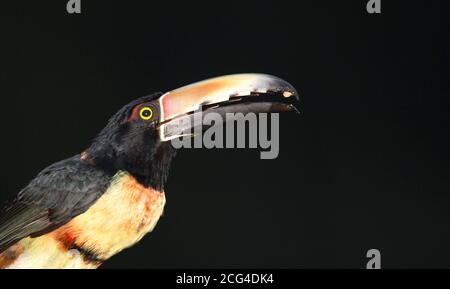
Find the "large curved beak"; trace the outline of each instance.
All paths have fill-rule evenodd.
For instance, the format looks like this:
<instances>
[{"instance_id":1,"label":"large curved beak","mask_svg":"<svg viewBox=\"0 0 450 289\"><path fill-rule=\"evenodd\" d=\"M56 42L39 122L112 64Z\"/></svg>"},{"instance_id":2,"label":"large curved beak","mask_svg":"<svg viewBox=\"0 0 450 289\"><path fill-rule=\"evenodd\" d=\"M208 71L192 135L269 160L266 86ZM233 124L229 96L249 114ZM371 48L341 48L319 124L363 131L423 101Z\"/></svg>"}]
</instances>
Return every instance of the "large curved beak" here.
<instances>
[{"instance_id":1,"label":"large curved beak","mask_svg":"<svg viewBox=\"0 0 450 289\"><path fill-rule=\"evenodd\" d=\"M294 87L287 82L277 77L264 74L236 74L213 78L182 87L166 93L159 98L160 110L160 121L159 128L161 141L165 141L185 135L187 135L192 128L192 121L185 121L188 119L192 119L196 113L201 111L204 115L210 112L215 112L221 114L241 112L242 113L255 112L253 113L266 112L298 111L299 99L298 94Z\"/></svg>"}]
</instances>

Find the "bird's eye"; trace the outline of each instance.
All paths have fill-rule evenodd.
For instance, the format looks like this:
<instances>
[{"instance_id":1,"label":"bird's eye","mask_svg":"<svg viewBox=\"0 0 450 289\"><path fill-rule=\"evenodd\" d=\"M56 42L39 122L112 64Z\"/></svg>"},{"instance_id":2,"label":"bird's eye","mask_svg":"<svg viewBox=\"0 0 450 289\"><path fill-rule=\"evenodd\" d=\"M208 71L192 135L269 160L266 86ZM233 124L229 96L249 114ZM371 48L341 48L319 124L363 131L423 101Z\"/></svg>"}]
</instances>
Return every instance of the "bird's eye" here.
<instances>
[{"instance_id":1,"label":"bird's eye","mask_svg":"<svg viewBox=\"0 0 450 289\"><path fill-rule=\"evenodd\" d=\"M149 107L144 107L140 109L140 113L139 114L141 118L141 119L146 120L150 120L152 118L153 114L153 112L151 108Z\"/></svg>"}]
</instances>

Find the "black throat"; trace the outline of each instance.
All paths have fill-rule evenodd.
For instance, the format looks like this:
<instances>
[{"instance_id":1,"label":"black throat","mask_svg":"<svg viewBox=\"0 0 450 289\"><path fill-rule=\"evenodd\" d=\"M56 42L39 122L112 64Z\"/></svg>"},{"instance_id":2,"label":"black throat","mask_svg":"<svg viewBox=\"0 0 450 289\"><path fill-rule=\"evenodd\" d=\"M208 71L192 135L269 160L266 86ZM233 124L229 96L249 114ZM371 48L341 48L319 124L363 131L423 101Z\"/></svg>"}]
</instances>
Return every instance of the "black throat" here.
<instances>
[{"instance_id":1,"label":"black throat","mask_svg":"<svg viewBox=\"0 0 450 289\"><path fill-rule=\"evenodd\" d=\"M120 171L125 171L135 178L139 183L145 187L150 187L161 192L164 190L164 186L167 180L172 160L176 154L176 149L172 146L170 142L161 142L155 143L151 146L138 146L125 149L121 146L118 146L113 142L104 141L101 137L96 139L86 152L89 156L93 165L105 171L112 176Z\"/></svg>"},{"instance_id":2,"label":"black throat","mask_svg":"<svg viewBox=\"0 0 450 289\"><path fill-rule=\"evenodd\" d=\"M159 145L154 154L143 157L143 160L147 159L147 162L143 161L128 164L124 169L133 176L141 184L146 187L151 187L161 192L164 190L164 186L167 180L169 173L170 168L172 161L176 154L176 149L173 148L170 142L166 142Z\"/></svg>"}]
</instances>

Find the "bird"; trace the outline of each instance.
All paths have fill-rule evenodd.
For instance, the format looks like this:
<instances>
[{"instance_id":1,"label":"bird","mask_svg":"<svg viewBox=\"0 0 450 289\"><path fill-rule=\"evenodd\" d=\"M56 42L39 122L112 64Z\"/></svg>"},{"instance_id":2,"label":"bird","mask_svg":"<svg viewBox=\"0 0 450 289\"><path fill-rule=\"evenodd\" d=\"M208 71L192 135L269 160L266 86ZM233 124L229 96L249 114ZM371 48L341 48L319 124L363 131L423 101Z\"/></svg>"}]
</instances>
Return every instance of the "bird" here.
<instances>
[{"instance_id":1,"label":"bird","mask_svg":"<svg viewBox=\"0 0 450 289\"><path fill-rule=\"evenodd\" d=\"M297 92L293 86L280 78L268 74L244 73L216 77L198 82L164 93L159 92L133 100L118 110L109 120L106 125L87 147L78 154L53 164L44 169L17 194L6 203L0 213L0 269L26 268L31 269L94 269L119 252L134 245L154 228L163 212L166 201L164 186L168 178L171 163L177 151L171 144L170 140L186 135L192 125L187 127L182 120L191 117L200 109L204 112L273 112L298 111L299 100Z\"/></svg>"}]
</instances>

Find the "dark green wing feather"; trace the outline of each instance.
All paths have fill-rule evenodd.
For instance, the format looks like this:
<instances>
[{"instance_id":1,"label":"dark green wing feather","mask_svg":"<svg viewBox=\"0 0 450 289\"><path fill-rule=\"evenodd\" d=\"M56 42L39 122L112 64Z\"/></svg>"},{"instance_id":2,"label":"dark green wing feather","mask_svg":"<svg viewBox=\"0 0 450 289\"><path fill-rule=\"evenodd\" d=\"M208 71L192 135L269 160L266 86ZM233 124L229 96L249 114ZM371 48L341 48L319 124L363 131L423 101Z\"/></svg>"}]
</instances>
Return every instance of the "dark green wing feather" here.
<instances>
[{"instance_id":1,"label":"dark green wing feather","mask_svg":"<svg viewBox=\"0 0 450 289\"><path fill-rule=\"evenodd\" d=\"M79 154L66 160L54 164L45 169L23 189L13 201L6 205L0 215L0 253L19 240L28 236L34 237L53 230L66 223L76 216L86 211L105 191L111 179L110 175L80 160Z\"/></svg>"}]
</instances>

